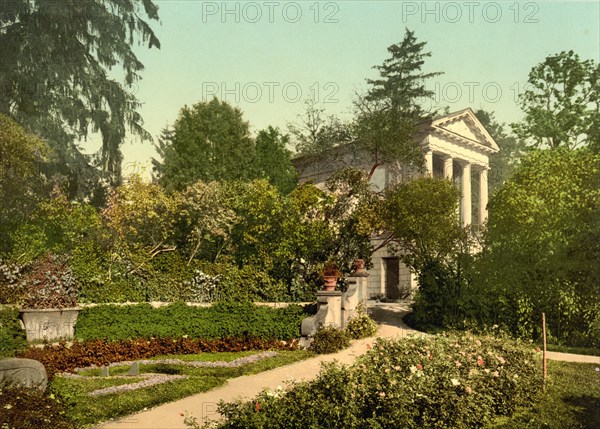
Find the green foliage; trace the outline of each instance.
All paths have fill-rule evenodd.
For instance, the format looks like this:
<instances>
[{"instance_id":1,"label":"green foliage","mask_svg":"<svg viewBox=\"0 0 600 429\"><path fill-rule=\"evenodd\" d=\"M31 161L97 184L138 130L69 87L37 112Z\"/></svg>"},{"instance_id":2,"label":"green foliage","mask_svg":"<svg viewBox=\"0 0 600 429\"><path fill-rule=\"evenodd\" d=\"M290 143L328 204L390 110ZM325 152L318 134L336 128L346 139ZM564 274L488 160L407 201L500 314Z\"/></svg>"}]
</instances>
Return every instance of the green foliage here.
<instances>
[{"instance_id":1,"label":"green foliage","mask_svg":"<svg viewBox=\"0 0 600 429\"><path fill-rule=\"evenodd\" d=\"M489 425L489 429L552 429L575 428L593 428L600 427L600 384L597 380L600 376L597 369L597 364L591 364L554 361L550 360L548 364L548 377L544 391L534 407L524 408L510 417L500 418Z\"/></svg>"},{"instance_id":2,"label":"green foliage","mask_svg":"<svg viewBox=\"0 0 600 429\"><path fill-rule=\"evenodd\" d=\"M581 60L577 54L571 50L548 56L543 62L533 67L529 74L528 84L524 92L520 97L520 106L525 114L524 122L513 124L513 128L520 139L531 141L535 148L547 147L554 149L563 147L572 149L583 143L600 149L600 135L598 131L600 124L600 65L595 64L593 60Z\"/></svg>"},{"instance_id":3,"label":"green foliage","mask_svg":"<svg viewBox=\"0 0 600 429\"><path fill-rule=\"evenodd\" d=\"M243 120L241 110L215 98L208 102L199 102L191 107L183 106L173 127L172 137L164 150L164 159L162 165L154 164L159 176L159 183L168 190L181 190L197 181L249 179L253 178L254 144L250 136L248 123Z\"/></svg>"},{"instance_id":4,"label":"green foliage","mask_svg":"<svg viewBox=\"0 0 600 429\"><path fill-rule=\"evenodd\" d=\"M357 308L355 314L348 323L345 328L346 333L350 336L351 339L361 339L373 336L378 332L378 325L366 312L361 303Z\"/></svg>"},{"instance_id":5,"label":"green foliage","mask_svg":"<svg viewBox=\"0 0 600 429\"><path fill-rule=\"evenodd\" d=\"M139 302L146 299L145 289L139 279L128 273L126 267L122 264L111 262L110 258L111 254L95 242L89 241L78 246L73 250L71 260L71 268L79 289L79 300L83 303L105 303L110 302L114 303L130 301ZM174 266L173 271L178 267Z\"/></svg>"},{"instance_id":6,"label":"green foliage","mask_svg":"<svg viewBox=\"0 0 600 429\"><path fill-rule=\"evenodd\" d=\"M143 65L131 49L136 39L153 47L160 47L159 42L150 26L143 18L158 20L158 7L150 0L119 0L75 2L57 2L17 0L2 3L0 14L0 55L3 59L0 69L0 112L11 116L31 131L46 138L72 162L71 171L76 171L83 158L67 154L79 151L72 143L73 138L82 138L95 131L102 134L102 147L98 156L99 167L109 173L112 181L119 181L121 156L119 147L128 131L144 138L150 138L137 111L140 105L135 95L135 84L139 79ZM116 66L123 71L122 76L115 77Z\"/></svg>"},{"instance_id":7,"label":"green foliage","mask_svg":"<svg viewBox=\"0 0 600 429\"><path fill-rule=\"evenodd\" d=\"M18 319L19 311L15 308L4 306L0 306L0 358L11 357L20 350L27 347L27 343L25 335L25 332L21 327Z\"/></svg>"},{"instance_id":8,"label":"green foliage","mask_svg":"<svg viewBox=\"0 0 600 429\"><path fill-rule=\"evenodd\" d=\"M289 143L289 135L286 134L282 135L279 129L269 126L267 129L259 131L256 140L256 161L255 166L257 177L265 178L283 194L287 194L293 190L297 183L298 179L298 174L295 168L291 162L291 153L287 147Z\"/></svg>"},{"instance_id":9,"label":"green foliage","mask_svg":"<svg viewBox=\"0 0 600 429\"><path fill-rule=\"evenodd\" d=\"M392 234L392 246L405 264L417 273L419 285L412 307L411 321L421 329L436 327L447 327L464 317L464 308L461 299L469 280L468 271L471 261L469 254L471 244L468 229L460 227L457 214L458 191L450 181L424 177L405 182L387 190L383 215L384 223Z\"/></svg>"},{"instance_id":10,"label":"green foliage","mask_svg":"<svg viewBox=\"0 0 600 429\"><path fill-rule=\"evenodd\" d=\"M56 184L50 194L50 198L42 200L33 214L12 233L13 244L12 255L13 260L28 263L49 252L68 254L74 252L78 247L87 245L91 242L97 243L102 225L101 216L96 209L88 204L69 201L63 189Z\"/></svg>"},{"instance_id":11,"label":"green foliage","mask_svg":"<svg viewBox=\"0 0 600 429\"><path fill-rule=\"evenodd\" d=\"M490 134L498 145L499 152L492 154L489 159L490 165L490 170L488 175L489 191L492 192L504 183L511 176L518 164L520 159L524 154L526 150L526 145L524 141L506 133L505 129L505 124L498 123L495 118L493 113L485 111L480 109L475 112L476 117Z\"/></svg>"},{"instance_id":12,"label":"green foliage","mask_svg":"<svg viewBox=\"0 0 600 429\"><path fill-rule=\"evenodd\" d=\"M434 261L442 262L450 258L455 259L456 255L464 252L468 249L467 242L468 237L466 231L460 227L457 216L458 190L448 181L425 177L401 183L387 190L382 215L386 229L393 233L394 243L402 253L402 260L415 271L419 271L428 264Z\"/></svg>"},{"instance_id":13,"label":"green foliage","mask_svg":"<svg viewBox=\"0 0 600 429\"><path fill-rule=\"evenodd\" d=\"M229 183L213 181L208 183L198 181L186 188L181 194L181 221L178 225L177 239L181 252L185 254L188 264L195 258L201 258L212 262L224 251L231 240L232 230L238 218L235 210L238 196L232 189L233 185Z\"/></svg>"},{"instance_id":14,"label":"green foliage","mask_svg":"<svg viewBox=\"0 0 600 429\"><path fill-rule=\"evenodd\" d=\"M471 428L482 427L495 416L512 414L519 406L527 406L532 403L541 384L541 374L531 348L515 341L494 337L474 337L468 334L409 338L398 340L378 340L371 351L362 356L350 368L333 363L325 365L314 381L294 383L285 391L264 391L250 402L238 401L230 404L220 403L219 410L226 420L215 424L219 428L260 428L321 427L324 421L330 428L367 428L402 427ZM188 426L198 428L191 418L187 420Z\"/></svg>"},{"instance_id":15,"label":"green foliage","mask_svg":"<svg viewBox=\"0 0 600 429\"><path fill-rule=\"evenodd\" d=\"M105 305L85 308L79 315L76 327L76 338L83 340L99 339L116 340L143 338L183 337L210 339L229 337L243 337L286 340L299 337L301 320L305 316L302 307L292 306L274 309L266 306L257 306L251 303L220 302L209 307L200 307L188 306L181 301L167 306L155 309L148 304L127 305L123 306Z\"/></svg>"},{"instance_id":16,"label":"green foliage","mask_svg":"<svg viewBox=\"0 0 600 429\"><path fill-rule=\"evenodd\" d=\"M320 328L314 335L312 344L310 346L310 350L318 354L328 354L337 352L350 346L351 337L347 332L331 325L327 325Z\"/></svg>"},{"instance_id":17,"label":"green foliage","mask_svg":"<svg viewBox=\"0 0 600 429\"><path fill-rule=\"evenodd\" d=\"M476 267L478 290L488 303L487 320L489 324L497 323L520 335L538 338L540 331L541 313L545 311L550 334L556 340L570 345L598 346L600 303L599 299L600 271L597 262L600 258L600 230L598 201L600 197L600 157L584 149L572 151L560 148L552 151L535 151L525 158L511 179L491 198L489 226L485 240L486 248L480 256Z\"/></svg>"},{"instance_id":18,"label":"green foliage","mask_svg":"<svg viewBox=\"0 0 600 429\"><path fill-rule=\"evenodd\" d=\"M43 173L41 164L52 156L51 150L47 143L28 133L21 126L0 112L0 202L0 252L10 252L12 243L8 233L25 221L34 210L37 204L48 191L47 177Z\"/></svg>"},{"instance_id":19,"label":"green foliage","mask_svg":"<svg viewBox=\"0 0 600 429\"><path fill-rule=\"evenodd\" d=\"M0 414L0 427L4 428L43 429L74 429L78 426L67 416L67 409L64 399L59 395L48 392L42 392L38 389L24 389L3 389L0 393L0 409L3 411Z\"/></svg>"},{"instance_id":20,"label":"green foliage","mask_svg":"<svg viewBox=\"0 0 600 429\"><path fill-rule=\"evenodd\" d=\"M288 129L293 138L295 149L302 156L295 159L295 164L302 170L307 167L317 159L326 159L330 160L335 154L334 148L338 145L344 143L348 143L354 139L352 125L341 120L333 115L326 116L325 109L318 106L317 102L310 98L304 101L305 106L305 110L303 114L298 116L298 122L288 124Z\"/></svg>"},{"instance_id":21,"label":"green foliage","mask_svg":"<svg viewBox=\"0 0 600 429\"><path fill-rule=\"evenodd\" d=\"M174 239L174 227L177 222L179 214L179 202L176 198L166 194L158 185L144 182L139 176L132 176L127 183L115 189L110 196L107 206L103 212L103 216L109 237L112 252L117 254L117 258L125 262L132 273L142 273L152 259L159 254L175 250Z\"/></svg>"},{"instance_id":22,"label":"green foliage","mask_svg":"<svg viewBox=\"0 0 600 429\"><path fill-rule=\"evenodd\" d=\"M475 317L464 299L471 281L466 272L460 270L462 263L448 264L438 260L429 262L422 268L418 275L418 287L412 305L412 312L408 315L411 325L421 330L429 330L439 328L453 328L464 327L460 324L466 319L471 320Z\"/></svg>"},{"instance_id":23,"label":"green foliage","mask_svg":"<svg viewBox=\"0 0 600 429\"><path fill-rule=\"evenodd\" d=\"M380 72L380 78L375 80L367 79L370 89L364 97L359 97L355 102L355 133L360 145L374 158L370 173L371 177L377 167L386 163L391 165L397 162L419 168L423 165L422 151L414 139L415 127L418 122L432 117L433 113L425 111L420 104L433 97L434 93L426 88L426 81L443 73L436 72L424 73L422 69L426 58L432 55L428 52L423 52L427 42L418 42L413 32L406 30L403 40L399 43L389 46L387 50L391 56L384 61L382 65L373 67Z\"/></svg>"},{"instance_id":24,"label":"green foliage","mask_svg":"<svg viewBox=\"0 0 600 429\"><path fill-rule=\"evenodd\" d=\"M426 58L431 56L431 52L423 52L427 42L417 42L414 32L406 29L403 40L399 43L391 45L387 49L391 56L385 60L381 66L375 66L381 77L375 80L368 79L367 84L372 85L366 98L372 101L382 101L385 105L385 110L391 110L402 113L406 119L416 120L424 118L426 113L418 103L434 96L434 91L426 89L425 80L444 74L439 72L425 73L421 71Z\"/></svg>"}]
</instances>

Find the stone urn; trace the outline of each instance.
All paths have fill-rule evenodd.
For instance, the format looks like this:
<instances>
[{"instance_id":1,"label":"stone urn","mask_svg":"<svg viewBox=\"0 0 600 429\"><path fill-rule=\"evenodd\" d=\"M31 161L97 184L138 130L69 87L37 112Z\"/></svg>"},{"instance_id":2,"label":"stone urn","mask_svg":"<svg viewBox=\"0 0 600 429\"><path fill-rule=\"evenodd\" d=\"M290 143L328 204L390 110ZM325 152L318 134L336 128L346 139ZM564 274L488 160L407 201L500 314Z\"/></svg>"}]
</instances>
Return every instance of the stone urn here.
<instances>
[{"instance_id":1,"label":"stone urn","mask_svg":"<svg viewBox=\"0 0 600 429\"><path fill-rule=\"evenodd\" d=\"M28 341L53 340L57 340L63 338L69 339L74 337L74 331L77 317L82 308L79 307L65 308L36 309L24 308L20 310L20 315L26 335Z\"/></svg>"}]
</instances>

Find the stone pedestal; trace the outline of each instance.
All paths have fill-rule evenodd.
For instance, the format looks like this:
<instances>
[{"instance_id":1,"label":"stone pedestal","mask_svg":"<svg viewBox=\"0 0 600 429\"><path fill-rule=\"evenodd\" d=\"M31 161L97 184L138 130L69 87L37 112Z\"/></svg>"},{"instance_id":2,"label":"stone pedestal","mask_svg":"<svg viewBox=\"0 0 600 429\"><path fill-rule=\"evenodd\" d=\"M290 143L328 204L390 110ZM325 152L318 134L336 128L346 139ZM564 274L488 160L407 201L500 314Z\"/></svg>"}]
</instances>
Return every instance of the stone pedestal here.
<instances>
[{"instance_id":1,"label":"stone pedestal","mask_svg":"<svg viewBox=\"0 0 600 429\"><path fill-rule=\"evenodd\" d=\"M354 315L356 311L356 308L359 302L359 293L357 281L357 278L352 277L347 279L348 287L347 291L343 293L342 298L342 327L345 328L348 322Z\"/></svg>"},{"instance_id":2,"label":"stone pedestal","mask_svg":"<svg viewBox=\"0 0 600 429\"><path fill-rule=\"evenodd\" d=\"M303 319L301 326L301 332L303 336L313 336L320 327L327 325L332 325L338 328L342 328L342 293L339 291L317 291L317 311L316 315Z\"/></svg>"},{"instance_id":3,"label":"stone pedestal","mask_svg":"<svg viewBox=\"0 0 600 429\"><path fill-rule=\"evenodd\" d=\"M355 277L357 288L358 303L362 304L366 311L368 296L368 287L367 276L365 272L365 275L359 277Z\"/></svg>"}]
</instances>

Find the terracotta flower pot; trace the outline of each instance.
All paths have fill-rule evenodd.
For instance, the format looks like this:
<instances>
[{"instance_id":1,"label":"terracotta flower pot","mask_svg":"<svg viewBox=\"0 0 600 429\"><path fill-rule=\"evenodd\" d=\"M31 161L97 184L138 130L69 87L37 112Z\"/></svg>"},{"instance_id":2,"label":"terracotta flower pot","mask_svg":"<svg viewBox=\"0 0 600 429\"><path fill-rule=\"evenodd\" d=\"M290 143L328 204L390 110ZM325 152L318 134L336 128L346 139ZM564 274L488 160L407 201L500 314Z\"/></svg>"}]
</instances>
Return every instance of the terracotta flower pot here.
<instances>
[{"instance_id":1,"label":"terracotta flower pot","mask_svg":"<svg viewBox=\"0 0 600 429\"><path fill-rule=\"evenodd\" d=\"M323 276L324 282L325 280L324 286L324 290L327 291L334 291L336 287L339 277L337 276Z\"/></svg>"}]
</instances>

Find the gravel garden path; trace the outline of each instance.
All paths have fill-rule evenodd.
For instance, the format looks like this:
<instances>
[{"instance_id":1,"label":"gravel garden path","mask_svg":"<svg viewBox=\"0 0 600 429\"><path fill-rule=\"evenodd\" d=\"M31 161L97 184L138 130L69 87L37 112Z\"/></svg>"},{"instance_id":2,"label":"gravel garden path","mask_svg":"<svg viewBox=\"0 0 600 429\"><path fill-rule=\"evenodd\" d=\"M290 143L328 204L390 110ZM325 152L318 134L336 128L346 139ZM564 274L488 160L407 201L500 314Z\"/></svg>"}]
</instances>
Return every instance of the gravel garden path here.
<instances>
[{"instance_id":1,"label":"gravel garden path","mask_svg":"<svg viewBox=\"0 0 600 429\"><path fill-rule=\"evenodd\" d=\"M95 429L187 429L184 420L185 413L196 417L198 422L218 418L217 404L220 400L232 401L239 397L250 399L266 388L276 390L279 386L284 387L288 380L310 380L318 374L321 363L336 360L343 364L352 364L356 357L366 353L376 338L371 338L353 341L351 347L334 354L320 355L313 358L257 374L230 379L225 385L207 392L195 395L120 419L100 425ZM373 318L381 325L377 337L395 338L418 334L402 322L402 316L408 312L410 304L406 302L369 304L369 309ZM552 352L548 352L549 359L596 363L600 365L600 357L575 355Z\"/></svg>"}]
</instances>

